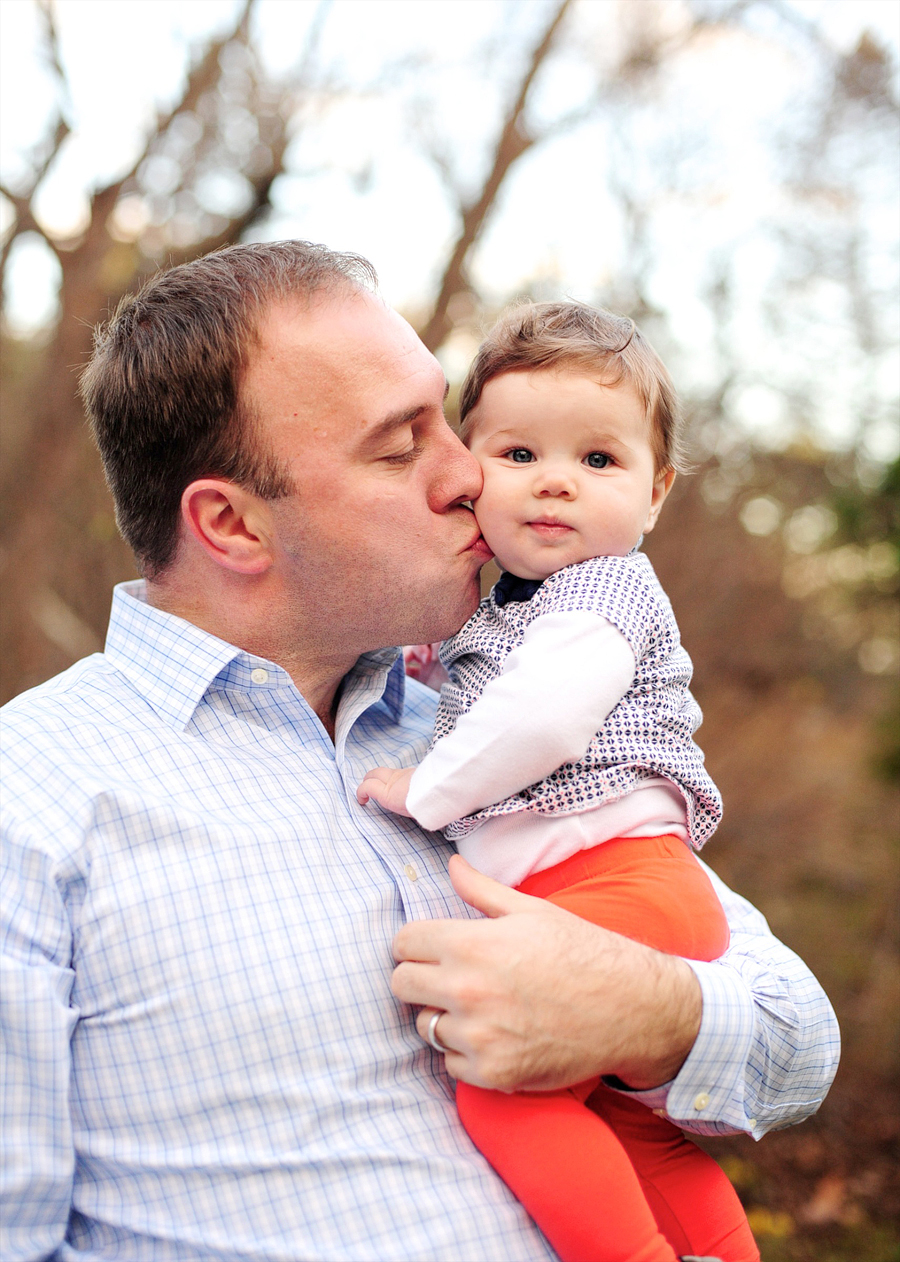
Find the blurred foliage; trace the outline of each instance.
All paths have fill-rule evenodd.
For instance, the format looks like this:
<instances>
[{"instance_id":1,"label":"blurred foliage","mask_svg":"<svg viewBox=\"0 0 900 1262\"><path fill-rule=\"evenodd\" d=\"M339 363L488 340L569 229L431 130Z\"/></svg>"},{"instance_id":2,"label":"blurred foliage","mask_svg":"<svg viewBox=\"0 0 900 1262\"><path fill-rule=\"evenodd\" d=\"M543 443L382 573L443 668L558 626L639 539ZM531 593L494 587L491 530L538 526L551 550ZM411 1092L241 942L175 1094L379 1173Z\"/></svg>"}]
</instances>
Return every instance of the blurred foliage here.
<instances>
[{"instance_id":1,"label":"blurred foliage","mask_svg":"<svg viewBox=\"0 0 900 1262\"><path fill-rule=\"evenodd\" d=\"M874 546L892 548L895 560L894 574L881 574L877 580L864 585L857 598L863 603L886 606L887 620L894 619L895 634L900 614L897 601L900 594L900 459L896 459L886 468L882 477L872 491L858 485L835 489L831 504L837 519L836 535L841 539L864 548ZM873 763L876 773L895 783L900 783L900 685L883 711L875 721L875 748Z\"/></svg>"},{"instance_id":2,"label":"blurred foliage","mask_svg":"<svg viewBox=\"0 0 900 1262\"><path fill-rule=\"evenodd\" d=\"M763 911L776 933L809 962L831 997L842 1028L843 1056L835 1086L820 1112L803 1126L769 1134L759 1145L745 1138L702 1142L724 1166L748 1209L765 1260L780 1262L897 1258L900 1201L900 912L897 839L900 834L900 792L873 769L890 756L891 745L881 723L895 692L895 658L871 652L872 639L897 638L897 563L881 534L895 474L865 483L851 455L839 458L807 447L778 454L749 449L707 463L697 477L680 480L646 548L670 596L695 667L694 689L705 715L698 737L725 802L724 821L703 857ZM843 526L835 500L858 504L856 533Z\"/></svg>"},{"instance_id":3,"label":"blurred foliage","mask_svg":"<svg viewBox=\"0 0 900 1262\"><path fill-rule=\"evenodd\" d=\"M836 532L842 540L864 545L876 541L885 540L892 544L900 561L900 459L896 459L886 467L874 488L868 489L858 484L835 488L830 504L837 516Z\"/></svg>"}]
</instances>

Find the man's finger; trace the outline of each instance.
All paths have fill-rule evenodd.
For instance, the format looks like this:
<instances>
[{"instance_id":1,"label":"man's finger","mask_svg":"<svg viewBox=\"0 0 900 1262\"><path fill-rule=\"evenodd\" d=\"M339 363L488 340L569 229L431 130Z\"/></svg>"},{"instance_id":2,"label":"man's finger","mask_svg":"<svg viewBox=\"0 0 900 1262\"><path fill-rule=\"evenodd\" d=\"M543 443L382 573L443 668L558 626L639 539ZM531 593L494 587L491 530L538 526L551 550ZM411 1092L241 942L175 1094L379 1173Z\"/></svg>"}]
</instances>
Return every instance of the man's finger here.
<instances>
[{"instance_id":1,"label":"man's finger","mask_svg":"<svg viewBox=\"0 0 900 1262\"><path fill-rule=\"evenodd\" d=\"M434 964L403 962L396 967L391 977L391 989L396 998L405 1003L412 1005L421 1005L445 1010L450 1001L450 996L441 984L444 973Z\"/></svg>"},{"instance_id":2,"label":"man's finger","mask_svg":"<svg viewBox=\"0 0 900 1262\"><path fill-rule=\"evenodd\" d=\"M446 1072L453 1078L465 1076L467 1069L467 1056L453 1046L454 1034L453 1021L450 1013L442 1011L439 1016L435 1031L438 1042L443 1045L442 1053ZM416 1019L417 1031L424 1042L428 1043L428 1029L431 1019L435 1014L435 1008L427 1007L421 1010Z\"/></svg>"},{"instance_id":3,"label":"man's finger","mask_svg":"<svg viewBox=\"0 0 900 1262\"><path fill-rule=\"evenodd\" d=\"M461 938L467 938L467 929L481 922L453 919L410 921L397 932L392 944L393 955L397 962L412 961L435 964L439 963L454 946L459 944Z\"/></svg>"},{"instance_id":4,"label":"man's finger","mask_svg":"<svg viewBox=\"0 0 900 1262\"><path fill-rule=\"evenodd\" d=\"M435 1039L441 1046L440 1050L446 1052L455 1050L448 1032L450 1023L449 1014L445 1011L431 1007L425 1007L418 1014L416 1018L416 1028L418 1033L423 1040L431 1045L429 1038L429 1029L433 1032ZM437 1018L435 1025L431 1026L432 1018Z\"/></svg>"},{"instance_id":5,"label":"man's finger","mask_svg":"<svg viewBox=\"0 0 900 1262\"><path fill-rule=\"evenodd\" d=\"M452 855L448 867L450 878L456 893L467 903L492 919L518 912L550 909L553 905L545 901L518 892L480 873L459 855Z\"/></svg>"}]
</instances>

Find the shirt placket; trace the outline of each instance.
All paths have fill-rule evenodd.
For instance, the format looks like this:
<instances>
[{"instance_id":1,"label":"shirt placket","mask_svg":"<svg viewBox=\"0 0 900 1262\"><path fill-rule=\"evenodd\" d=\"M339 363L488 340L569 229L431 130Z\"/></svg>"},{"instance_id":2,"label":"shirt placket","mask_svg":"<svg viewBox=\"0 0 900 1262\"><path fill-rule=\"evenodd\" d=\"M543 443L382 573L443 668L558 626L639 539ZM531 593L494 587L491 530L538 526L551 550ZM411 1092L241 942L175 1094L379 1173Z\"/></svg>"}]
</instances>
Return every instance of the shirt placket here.
<instances>
[{"instance_id":1,"label":"shirt placket","mask_svg":"<svg viewBox=\"0 0 900 1262\"><path fill-rule=\"evenodd\" d=\"M419 828L404 818L379 815L377 807L361 807L356 798L356 790L365 773L378 763L354 737L354 726L361 715L383 696L390 665L389 661L382 666L372 667L365 673L361 671L348 678L339 710L335 744L335 757L348 809L362 836L393 878L402 902L405 920L428 919L459 913L459 905L447 878L446 861L449 856L442 843L432 844Z\"/></svg>"}]
</instances>

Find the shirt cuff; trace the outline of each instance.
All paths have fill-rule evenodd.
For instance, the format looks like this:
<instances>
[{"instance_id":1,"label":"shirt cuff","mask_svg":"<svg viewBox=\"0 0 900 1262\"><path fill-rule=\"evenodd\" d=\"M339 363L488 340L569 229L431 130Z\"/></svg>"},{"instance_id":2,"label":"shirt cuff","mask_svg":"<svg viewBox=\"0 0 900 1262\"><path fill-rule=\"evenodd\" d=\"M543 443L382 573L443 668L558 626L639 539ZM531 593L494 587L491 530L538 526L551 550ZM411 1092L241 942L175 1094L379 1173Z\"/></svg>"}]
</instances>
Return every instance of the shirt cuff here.
<instances>
[{"instance_id":1,"label":"shirt cuff","mask_svg":"<svg viewBox=\"0 0 900 1262\"><path fill-rule=\"evenodd\" d=\"M755 1010L752 995L740 977L716 964L687 960L701 987L703 1006L700 1030L693 1047L677 1076L670 1082L648 1090L629 1091L629 1095L685 1129L699 1134L712 1135L746 1132L759 1140L765 1132L753 1117L748 1117L745 1106L745 1073L756 1026Z\"/></svg>"}]
</instances>

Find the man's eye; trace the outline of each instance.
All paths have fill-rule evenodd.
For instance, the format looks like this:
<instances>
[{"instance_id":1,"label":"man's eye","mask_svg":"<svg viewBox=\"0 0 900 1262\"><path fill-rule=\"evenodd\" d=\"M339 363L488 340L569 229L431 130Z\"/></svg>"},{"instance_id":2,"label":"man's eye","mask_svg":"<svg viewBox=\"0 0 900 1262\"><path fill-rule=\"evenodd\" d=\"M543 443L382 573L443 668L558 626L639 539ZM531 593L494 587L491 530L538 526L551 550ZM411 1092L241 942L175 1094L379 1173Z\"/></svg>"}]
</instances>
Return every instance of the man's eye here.
<instances>
[{"instance_id":1,"label":"man's eye","mask_svg":"<svg viewBox=\"0 0 900 1262\"><path fill-rule=\"evenodd\" d=\"M600 452L592 452L585 458L585 462L590 468L601 470L606 468L612 463L610 458L607 454Z\"/></svg>"},{"instance_id":2,"label":"man's eye","mask_svg":"<svg viewBox=\"0 0 900 1262\"><path fill-rule=\"evenodd\" d=\"M385 462L394 465L405 465L413 463L421 453L423 448L420 444L416 444L406 451L395 455L384 457Z\"/></svg>"},{"instance_id":3,"label":"man's eye","mask_svg":"<svg viewBox=\"0 0 900 1262\"><path fill-rule=\"evenodd\" d=\"M512 461L516 463L529 463L534 459L533 455L528 449L522 448L516 448L507 452L507 457Z\"/></svg>"}]
</instances>

